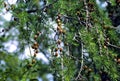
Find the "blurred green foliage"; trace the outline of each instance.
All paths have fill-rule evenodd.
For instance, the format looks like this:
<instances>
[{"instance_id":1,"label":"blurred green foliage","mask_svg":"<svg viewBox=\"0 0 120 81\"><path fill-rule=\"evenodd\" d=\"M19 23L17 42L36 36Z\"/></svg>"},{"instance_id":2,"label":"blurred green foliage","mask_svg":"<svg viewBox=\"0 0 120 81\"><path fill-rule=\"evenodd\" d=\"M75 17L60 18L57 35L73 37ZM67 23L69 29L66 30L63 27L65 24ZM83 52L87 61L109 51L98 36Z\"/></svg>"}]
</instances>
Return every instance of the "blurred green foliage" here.
<instances>
[{"instance_id":1,"label":"blurred green foliage","mask_svg":"<svg viewBox=\"0 0 120 81\"><path fill-rule=\"evenodd\" d=\"M39 81L38 78L40 78L44 81L52 81L52 79L55 81L95 81L93 80L99 81L103 81L107 80L114 81L119 81L120 71L119 72L120 66L119 68L120 61L119 63L120 58L119 51L120 41L119 34L112 26L112 22L109 17L107 11L99 7L95 0L88 0L90 1L84 0L17 0L16 4L9 4L1 0L0 3L0 13L12 13L11 21L7 21L3 19L2 14L0 17L0 22L5 22L0 25L0 81ZM24 55L27 46L30 50L36 42L39 44L38 51L43 54L50 62L46 63L42 60L38 59L34 56L30 56L26 59L27 58L19 57ZM10 50L5 47L5 44L10 41L14 41L14 40L18 43L16 51L10 52ZM58 24L62 24L62 34L57 28ZM47 78L47 74L51 74L53 77L51 80ZM110 0L110 1L114 7L116 4L114 0ZM40 32L40 36L35 37L39 31ZM57 50L58 56L55 51L55 48L59 48ZM59 38L61 40L60 45L58 42ZM57 19L60 19L60 23L57 22ZM1 11L5 8L5 12ZM105 0L101 0L102 3ZM81 73L79 75L80 69Z\"/></svg>"}]
</instances>

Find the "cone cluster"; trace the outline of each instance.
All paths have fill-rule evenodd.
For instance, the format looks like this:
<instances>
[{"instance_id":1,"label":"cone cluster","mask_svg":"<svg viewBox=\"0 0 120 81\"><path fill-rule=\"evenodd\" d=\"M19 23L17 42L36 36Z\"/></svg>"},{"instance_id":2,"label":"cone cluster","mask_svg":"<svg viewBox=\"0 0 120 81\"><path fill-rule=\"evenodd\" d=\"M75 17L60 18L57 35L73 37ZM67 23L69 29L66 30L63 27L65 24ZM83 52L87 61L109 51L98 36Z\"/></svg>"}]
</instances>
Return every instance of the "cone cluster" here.
<instances>
[{"instance_id":1,"label":"cone cluster","mask_svg":"<svg viewBox=\"0 0 120 81\"><path fill-rule=\"evenodd\" d=\"M88 72L92 72L93 70L86 65L85 66L84 64L83 69Z\"/></svg>"},{"instance_id":2,"label":"cone cluster","mask_svg":"<svg viewBox=\"0 0 120 81\"><path fill-rule=\"evenodd\" d=\"M63 49L61 46L62 41L60 37L61 36L65 33L65 32L62 27L61 18L61 14L58 14L57 17L56 21L57 25L57 30L56 28L57 32L55 33L58 33L58 39L56 41L57 46L54 50L54 56L56 56L56 58L59 54L60 53L64 50Z\"/></svg>"},{"instance_id":3,"label":"cone cluster","mask_svg":"<svg viewBox=\"0 0 120 81\"><path fill-rule=\"evenodd\" d=\"M37 41L38 38L41 33L38 31L34 36L34 41L35 41L31 47L32 47L33 50L34 48L34 53L32 61L32 65L33 64L36 62L35 59L36 55L37 57L39 45Z\"/></svg>"},{"instance_id":4,"label":"cone cluster","mask_svg":"<svg viewBox=\"0 0 120 81\"><path fill-rule=\"evenodd\" d=\"M56 21L57 25L57 32L59 32L59 34L64 34L65 32L62 27L61 18L61 14L58 14Z\"/></svg>"}]
</instances>

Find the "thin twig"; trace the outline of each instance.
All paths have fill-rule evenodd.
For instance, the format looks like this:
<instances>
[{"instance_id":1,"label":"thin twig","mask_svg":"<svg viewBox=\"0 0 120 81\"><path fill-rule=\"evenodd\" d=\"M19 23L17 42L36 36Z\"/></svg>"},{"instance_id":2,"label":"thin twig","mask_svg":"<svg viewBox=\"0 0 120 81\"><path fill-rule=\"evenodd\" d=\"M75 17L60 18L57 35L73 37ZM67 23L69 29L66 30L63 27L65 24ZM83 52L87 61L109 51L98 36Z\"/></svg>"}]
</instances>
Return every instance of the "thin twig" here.
<instances>
[{"instance_id":1,"label":"thin twig","mask_svg":"<svg viewBox=\"0 0 120 81\"><path fill-rule=\"evenodd\" d=\"M61 53L61 65L62 75L61 73L62 77L62 81L64 81L64 75L63 71L64 67L63 60L63 55Z\"/></svg>"},{"instance_id":2,"label":"thin twig","mask_svg":"<svg viewBox=\"0 0 120 81\"><path fill-rule=\"evenodd\" d=\"M30 44L29 43L30 42L28 38L28 42L27 41L29 49L29 51L32 58L32 53L30 48L31 48ZM29 32L28 29L29 31L28 23L26 23L27 29L27 33L29 33Z\"/></svg>"},{"instance_id":3,"label":"thin twig","mask_svg":"<svg viewBox=\"0 0 120 81\"><path fill-rule=\"evenodd\" d=\"M98 35L98 39L99 51L100 56L102 53L102 46L100 40L101 39L98 31L98 27L95 26L96 30L96 32Z\"/></svg>"},{"instance_id":4,"label":"thin twig","mask_svg":"<svg viewBox=\"0 0 120 81\"><path fill-rule=\"evenodd\" d=\"M88 28L88 22L89 14L88 7L86 1L87 0L84 0L85 9L86 13L86 21L85 19L86 23L85 21L86 28Z\"/></svg>"},{"instance_id":5,"label":"thin twig","mask_svg":"<svg viewBox=\"0 0 120 81\"><path fill-rule=\"evenodd\" d=\"M106 45L119 49L120 49L120 47L109 43L109 44Z\"/></svg>"},{"instance_id":6,"label":"thin twig","mask_svg":"<svg viewBox=\"0 0 120 81\"><path fill-rule=\"evenodd\" d=\"M75 80L78 80L80 78L78 77L82 75L81 74L83 67L83 43L81 41L81 65L78 75Z\"/></svg>"},{"instance_id":7,"label":"thin twig","mask_svg":"<svg viewBox=\"0 0 120 81\"><path fill-rule=\"evenodd\" d=\"M77 18L72 17L63 15L62 16L68 19L72 19L77 21Z\"/></svg>"},{"instance_id":8,"label":"thin twig","mask_svg":"<svg viewBox=\"0 0 120 81\"><path fill-rule=\"evenodd\" d=\"M83 67L83 42L81 42L81 65L78 75L75 80L78 80L80 78ZM87 4L86 0L84 0L85 9L86 13L85 25L86 29L88 29L88 25L89 23L88 22L89 18L88 20L89 16L89 13Z\"/></svg>"},{"instance_id":9,"label":"thin twig","mask_svg":"<svg viewBox=\"0 0 120 81\"><path fill-rule=\"evenodd\" d=\"M70 55L65 54L69 57L70 57L75 60L81 62L81 59L76 58L76 57L69 54Z\"/></svg>"}]
</instances>

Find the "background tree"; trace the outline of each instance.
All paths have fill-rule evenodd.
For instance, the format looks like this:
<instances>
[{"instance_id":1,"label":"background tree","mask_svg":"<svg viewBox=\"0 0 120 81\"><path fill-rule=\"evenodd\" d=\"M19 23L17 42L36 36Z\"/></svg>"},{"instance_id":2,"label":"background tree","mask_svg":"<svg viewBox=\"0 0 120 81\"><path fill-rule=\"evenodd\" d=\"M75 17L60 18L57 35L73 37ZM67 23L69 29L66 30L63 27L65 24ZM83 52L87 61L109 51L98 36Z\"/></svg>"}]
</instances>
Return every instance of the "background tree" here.
<instances>
[{"instance_id":1,"label":"background tree","mask_svg":"<svg viewBox=\"0 0 120 81\"><path fill-rule=\"evenodd\" d=\"M47 75L50 74L53 76L53 81L119 81L120 71L120 57L119 53L120 47L120 32L119 21L120 17L119 12L119 8L120 0L113 1L115 0L102 0L98 2L94 0L17 0L16 4L11 4L7 1L1 0L0 3L2 4L0 7L1 14L8 13L8 12L12 14L11 20L9 21L4 20L2 16L0 16L1 23L0 40L0 55L1 53L0 60L0 81L37 81L40 77L43 81L47 81L51 80L47 78ZM17 41L18 45L16 51L12 52L8 49L6 49L5 44L10 41ZM48 63L44 63L42 60L38 60L37 57L39 53L44 54L49 61ZM26 59L21 59L20 55L21 57L24 53L27 46L31 55ZM102 7L103 3L108 5L106 7ZM100 3L101 5L97 4Z\"/></svg>"}]
</instances>

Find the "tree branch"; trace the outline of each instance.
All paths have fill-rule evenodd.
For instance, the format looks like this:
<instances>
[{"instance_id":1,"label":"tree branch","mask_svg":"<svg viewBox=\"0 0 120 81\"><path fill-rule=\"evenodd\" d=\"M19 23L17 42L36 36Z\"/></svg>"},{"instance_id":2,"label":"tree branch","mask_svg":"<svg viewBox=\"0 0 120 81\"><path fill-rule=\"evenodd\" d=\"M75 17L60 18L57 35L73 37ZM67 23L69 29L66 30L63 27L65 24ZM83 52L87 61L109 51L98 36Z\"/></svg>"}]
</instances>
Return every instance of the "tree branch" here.
<instances>
[{"instance_id":1,"label":"tree branch","mask_svg":"<svg viewBox=\"0 0 120 81\"><path fill-rule=\"evenodd\" d=\"M42 11L46 8L50 8L52 5L58 1L60 0L56 0L54 1L53 2L53 3L47 5L40 9L27 10L27 13L33 13L37 11L37 10Z\"/></svg>"},{"instance_id":2,"label":"tree branch","mask_svg":"<svg viewBox=\"0 0 120 81\"><path fill-rule=\"evenodd\" d=\"M78 75L75 80L78 80L80 78L83 67L83 43L81 41L81 65Z\"/></svg>"},{"instance_id":3,"label":"tree branch","mask_svg":"<svg viewBox=\"0 0 120 81\"><path fill-rule=\"evenodd\" d=\"M120 47L109 43L109 44L106 45L119 49L120 49Z\"/></svg>"},{"instance_id":4,"label":"tree branch","mask_svg":"<svg viewBox=\"0 0 120 81\"><path fill-rule=\"evenodd\" d=\"M84 0L85 9L86 13L86 18L85 23L87 29L88 27L88 23L89 13L87 4L86 0Z\"/></svg>"}]
</instances>

